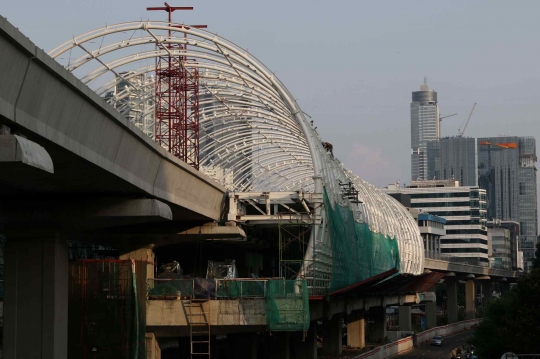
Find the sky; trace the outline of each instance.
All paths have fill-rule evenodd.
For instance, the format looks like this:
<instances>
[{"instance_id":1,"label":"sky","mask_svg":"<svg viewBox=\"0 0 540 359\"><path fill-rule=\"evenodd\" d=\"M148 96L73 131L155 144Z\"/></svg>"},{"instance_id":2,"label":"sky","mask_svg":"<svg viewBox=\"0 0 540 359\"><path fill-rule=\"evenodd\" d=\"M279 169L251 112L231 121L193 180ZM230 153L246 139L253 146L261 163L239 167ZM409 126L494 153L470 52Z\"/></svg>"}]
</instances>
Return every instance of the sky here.
<instances>
[{"instance_id":1,"label":"sky","mask_svg":"<svg viewBox=\"0 0 540 359\"><path fill-rule=\"evenodd\" d=\"M429 88L437 91L441 114L459 113L442 121L442 136L457 135L476 101L477 105L465 135L475 137L504 135L533 136L540 140L540 39L538 27L539 1L456 0L450 1L395 1L241 0L168 1L174 6L194 6L194 11L174 12L174 20L179 23L207 24L209 29L247 49L272 70L296 97L303 110L312 117L322 138L334 145L334 154L360 177L380 187L396 182L408 183L410 179L410 112L411 92L418 90L426 76ZM72 37L108 24L145 19L164 20L166 13L145 11L147 6L162 6L162 1L118 0L6 0L0 6L0 13L40 47L48 51Z\"/></svg>"}]
</instances>

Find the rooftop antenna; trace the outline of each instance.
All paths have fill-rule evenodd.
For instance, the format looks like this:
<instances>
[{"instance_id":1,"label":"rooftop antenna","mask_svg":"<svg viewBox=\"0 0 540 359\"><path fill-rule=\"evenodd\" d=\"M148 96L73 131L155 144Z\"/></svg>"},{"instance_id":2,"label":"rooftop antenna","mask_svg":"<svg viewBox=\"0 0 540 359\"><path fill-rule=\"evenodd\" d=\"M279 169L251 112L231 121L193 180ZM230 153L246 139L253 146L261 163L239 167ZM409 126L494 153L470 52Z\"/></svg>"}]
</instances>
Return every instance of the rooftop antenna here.
<instances>
[{"instance_id":1,"label":"rooftop antenna","mask_svg":"<svg viewBox=\"0 0 540 359\"><path fill-rule=\"evenodd\" d=\"M428 77L424 76L424 85L427 85L427 78Z\"/></svg>"}]
</instances>

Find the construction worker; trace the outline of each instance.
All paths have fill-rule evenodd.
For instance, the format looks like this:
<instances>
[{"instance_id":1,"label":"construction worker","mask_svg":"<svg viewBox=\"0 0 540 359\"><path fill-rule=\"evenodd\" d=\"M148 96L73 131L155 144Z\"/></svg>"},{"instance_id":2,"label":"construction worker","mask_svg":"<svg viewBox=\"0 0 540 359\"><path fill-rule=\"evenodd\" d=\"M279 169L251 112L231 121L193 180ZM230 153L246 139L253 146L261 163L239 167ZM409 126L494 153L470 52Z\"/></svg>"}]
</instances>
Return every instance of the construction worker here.
<instances>
[{"instance_id":1,"label":"construction worker","mask_svg":"<svg viewBox=\"0 0 540 359\"><path fill-rule=\"evenodd\" d=\"M328 142L324 142L322 143L324 148L329 152L330 152L330 153L333 158L333 145L330 143Z\"/></svg>"}]
</instances>

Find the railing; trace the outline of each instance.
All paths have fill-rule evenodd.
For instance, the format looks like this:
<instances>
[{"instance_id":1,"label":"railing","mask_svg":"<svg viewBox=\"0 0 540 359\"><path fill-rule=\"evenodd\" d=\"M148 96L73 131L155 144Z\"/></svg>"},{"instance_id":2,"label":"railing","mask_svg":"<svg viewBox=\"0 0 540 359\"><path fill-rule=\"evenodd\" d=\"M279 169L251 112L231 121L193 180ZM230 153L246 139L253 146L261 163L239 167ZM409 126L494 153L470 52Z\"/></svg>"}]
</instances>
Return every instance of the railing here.
<instances>
[{"instance_id":1,"label":"railing","mask_svg":"<svg viewBox=\"0 0 540 359\"><path fill-rule=\"evenodd\" d=\"M265 298L267 293L267 284L268 280L260 279L216 279L216 298Z\"/></svg>"},{"instance_id":2,"label":"railing","mask_svg":"<svg viewBox=\"0 0 540 359\"><path fill-rule=\"evenodd\" d=\"M480 262L478 258L474 258L454 256L449 254L445 254L438 252L425 250L425 257L427 258L447 261L449 262L456 263L472 265L479 266L485 266L488 264Z\"/></svg>"},{"instance_id":3,"label":"railing","mask_svg":"<svg viewBox=\"0 0 540 359\"><path fill-rule=\"evenodd\" d=\"M147 284L147 294L149 299L179 299L184 298L193 300L195 291L194 286L194 279L148 279Z\"/></svg>"},{"instance_id":4,"label":"railing","mask_svg":"<svg viewBox=\"0 0 540 359\"><path fill-rule=\"evenodd\" d=\"M413 337L408 337L379 347L352 358L355 359L382 359L391 358L399 354L407 351L413 348ZM473 319L439 327L433 328L418 334L416 341L416 345L419 346L423 344L428 344L431 339L436 335L447 336L462 331L471 329L477 325L482 319Z\"/></svg>"}]
</instances>

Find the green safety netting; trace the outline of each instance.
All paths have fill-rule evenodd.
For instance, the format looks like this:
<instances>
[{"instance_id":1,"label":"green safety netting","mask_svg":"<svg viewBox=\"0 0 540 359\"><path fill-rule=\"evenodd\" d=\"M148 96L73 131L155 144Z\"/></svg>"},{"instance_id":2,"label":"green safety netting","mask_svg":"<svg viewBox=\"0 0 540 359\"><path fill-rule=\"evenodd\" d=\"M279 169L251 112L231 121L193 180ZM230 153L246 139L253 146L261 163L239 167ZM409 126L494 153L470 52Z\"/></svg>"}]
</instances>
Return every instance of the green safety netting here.
<instances>
[{"instance_id":1,"label":"green safety netting","mask_svg":"<svg viewBox=\"0 0 540 359\"><path fill-rule=\"evenodd\" d=\"M269 280L267 283L267 301L266 318L269 331L293 331L308 330L310 321L307 282L306 280Z\"/></svg>"},{"instance_id":2,"label":"green safety netting","mask_svg":"<svg viewBox=\"0 0 540 359\"><path fill-rule=\"evenodd\" d=\"M193 297L194 284L192 279L148 279L148 286L147 288L149 296L154 299L166 299L172 297Z\"/></svg>"},{"instance_id":3,"label":"green safety netting","mask_svg":"<svg viewBox=\"0 0 540 359\"><path fill-rule=\"evenodd\" d=\"M216 298L264 298L266 291L266 281L260 280L216 280Z\"/></svg>"},{"instance_id":4,"label":"green safety netting","mask_svg":"<svg viewBox=\"0 0 540 359\"><path fill-rule=\"evenodd\" d=\"M336 204L334 208L330 205L328 196L325 190L324 199L332 243L333 262L332 279L330 286L330 292L335 291L367 279L394 268L399 270L400 260L397 239L370 231L368 224L355 222L352 210L348 207L343 207Z\"/></svg>"}]
</instances>

